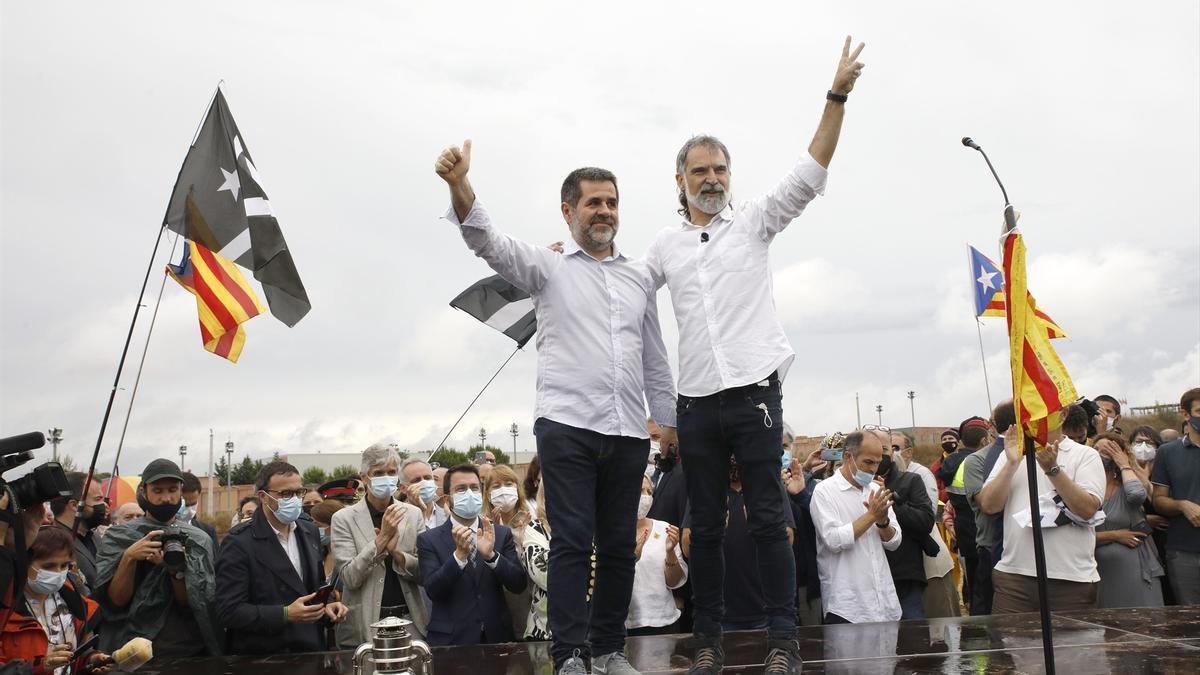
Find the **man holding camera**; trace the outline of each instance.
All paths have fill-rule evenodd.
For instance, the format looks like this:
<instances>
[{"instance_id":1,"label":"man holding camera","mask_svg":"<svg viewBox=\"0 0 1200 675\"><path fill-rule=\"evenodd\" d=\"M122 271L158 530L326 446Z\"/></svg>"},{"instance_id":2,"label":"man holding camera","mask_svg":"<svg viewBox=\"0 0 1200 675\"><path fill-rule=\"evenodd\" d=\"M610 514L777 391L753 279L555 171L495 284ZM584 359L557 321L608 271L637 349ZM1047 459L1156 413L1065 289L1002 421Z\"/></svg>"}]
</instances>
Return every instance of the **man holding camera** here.
<instances>
[{"instance_id":1,"label":"man holding camera","mask_svg":"<svg viewBox=\"0 0 1200 675\"><path fill-rule=\"evenodd\" d=\"M213 543L207 534L197 528L175 521L182 499L183 476L177 465L168 459L155 459L144 469L136 500L146 515L126 525L110 528L103 539L97 557L97 578L93 594L105 612L100 632L102 651L110 652L136 636L153 640L155 657L175 658L222 654L213 607L215 583Z\"/></svg>"},{"instance_id":2,"label":"man holding camera","mask_svg":"<svg viewBox=\"0 0 1200 675\"><path fill-rule=\"evenodd\" d=\"M326 588L319 532L311 519L301 518L305 492L298 469L286 462L272 461L260 469L255 481L256 492L263 504L249 522L236 525L226 537L217 562L217 608L221 622L229 630L228 643L232 654L269 654L325 651L323 619L340 623L349 612L346 606L330 597L331 586Z\"/></svg>"}]
</instances>

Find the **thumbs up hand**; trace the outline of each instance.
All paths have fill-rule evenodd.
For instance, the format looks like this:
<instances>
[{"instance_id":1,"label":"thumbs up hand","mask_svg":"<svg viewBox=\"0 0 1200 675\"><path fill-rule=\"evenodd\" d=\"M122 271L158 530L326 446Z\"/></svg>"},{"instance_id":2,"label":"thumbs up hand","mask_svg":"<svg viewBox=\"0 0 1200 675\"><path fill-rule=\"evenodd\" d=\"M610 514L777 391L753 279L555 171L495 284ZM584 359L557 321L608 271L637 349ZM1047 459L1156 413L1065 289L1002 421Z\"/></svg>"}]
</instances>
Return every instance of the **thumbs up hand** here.
<instances>
[{"instance_id":1,"label":"thumbs up hand","mask_svg":"<svg viewBox=\"0 0 1200 675\"><path fill-rule=\"evenodd\" d=\"M461 148L456 145L445 148L435 162L435 172L450 185L458 185L465 179L470 167L471 153L471 139L466 139Z\"/></svg>"}]
</instances>

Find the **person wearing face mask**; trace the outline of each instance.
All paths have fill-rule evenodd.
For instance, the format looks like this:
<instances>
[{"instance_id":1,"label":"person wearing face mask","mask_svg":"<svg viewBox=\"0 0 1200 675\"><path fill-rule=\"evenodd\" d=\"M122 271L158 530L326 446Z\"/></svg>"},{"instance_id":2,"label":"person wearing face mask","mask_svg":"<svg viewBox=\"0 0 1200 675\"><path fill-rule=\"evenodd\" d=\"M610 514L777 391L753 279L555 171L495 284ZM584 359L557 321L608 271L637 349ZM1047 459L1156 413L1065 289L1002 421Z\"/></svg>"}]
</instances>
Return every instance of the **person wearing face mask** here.
<instances>
[{"instance_id":1,"label":"person wearing face mask","mask_svg":"<svg viewBox=\"0 0 1200 675\"><path fill-rule=\"evenodd\" d=\"M215 550L219 548L215 528L197 517L198 513L201 494L201 484L198 478L189 471L183 474L184 481L182 491L183 499L176 517L179 522L192 525L205 532L212 540Z\"/></svg>"},{"instance_id":2,"label":"person wearing face mask","mask_svg":"<svg viewBox=\"0 0 1200 675\"><path fill-rule=\"evenodd\" d=\"M1092 399L1099 410L1094 420L1096 432L1114 432L1118 434L1123 433L1119 425L1121 417L1121 408L1120 403L1114 396L1103 394Z\"/></svg>"},{"instance_id":3,"label":"person wearing face mask","mask_svg":"<svg viewBox=\"0 0 1200 675\"><path fill-rule=\"evenodd\" d=\"M939 470L941 476L945 481L949 502L954 512L953 526L958 553L963 565L961 596L968 610L973 607L974 591L979 559L977 523L972 505L974 501L968 494L966 483L967 460L974 456L979 460L986 457L989 432L989 422L979 417L970 417L960 425L961 448L946 458Z\"/></svg>"},{"instance_id":4,"label":"person wearing face mask","mask_svg":"<svg viewBox=\"0 0 1200 675\"><path fill-rule=\"evenodd\" d=\"M677 527L648 517L653 501L653 486L648 476L643 481L638 510L635 579L626 626L629 635L660 635L680 632L675 625L681 615L672 591L683 586L687 579L687 567L680 544L680 532Z\"/></svg>"},{"instance_id":5,"label":"person wearing face mask","mask_svg":"<svg viewBox=\"0 0 1200 675\"><path fill-rule=\"evenodd\" d=\"M509 527L516 537L518 533L523 533L531 520L522 486L512 468L506 465L495 465L483 480L485 512L490 510L491 522ZM512 618L514 635L525 635L532 599L529 587L518 594L504 593ZM519 536L517 540L518 557L520 560Z\"/></svg>"},{"instance_id":6,"label":"person wearing face mask","mask_svg":"<svg viewBox=\"0 0 1200 675\"><path fill-rule=\"evenodd\" d=\"M1152 542L1147 540L1152 527L1147 524L1143 506L1147 499L1148 483L1135 468L1136 462L1123 438L1116 433L1104 432L1097 435L1094 447L1101 456L1106 478L1105 498L1101 507L1106 515L1106 520L1095 528L1095 557L1100 578L1097 595L1097 608L1150 607L1163 607L1161 581L1164 571Z\"/></svg>"},{"instance_id":7,"label":"person wearing face mask","mask_svg":"<svg viewBox=\"0 0 1200 675\"><path fill-rule=\"evenodd\" d=\"M1169 519L1166 547L1166 563L1167 573L1176 601L1181 605L1200 605L1200 388L1192 388L1181 396L1180 409L1187 433L1179 439L1163 444L1156 452L1152 476L1154 510Z\"/></svg>"},{"instance_id":8,"label":"person wearing face mask","mask_svg":"<svg viewBox=\"0 0 1200 675\"><path fill-rule=\"evenodd\" d=\"M874 481L885 451L881 440L873 433L857 431L846 436L844 442L843 464L831 477L820 482L813 491L811 509L816 534L818 563L826 623L855 623L899 620L903 614L892 578L885 551L896 551L904 540L892 504L892 492Z\"/></svg>"},{"instance_id":9,"label":"person wearing face mask","mask_svg":"<svg viewBox=\"0 0 1200 675\"><path fill-rule=\"evenodd\" d=\"M960 435L958 429L948 428L940 434L940 444L941 454L928 468L934 474L937 484L939 501L944 504L949 503L946 488L948 481L943 481L939 473L943 463L947 458L958 450Z\"/></svg>"},{"instance_id":10,"label":"person wearing face mask","mask_svg":"<svg viewBox=\"0 0 1200 675\"><path fill-rule=\"evenodd\" d=\"M417 543L421 577L432 605L428 630L428 641L431 646L492 644L512 641L514 637L511 617L504 598L504 592L519 594L527 587L528 579L518 559L512 530L483 516L483 489L477 466L463 463L450 469L445 478L444 490L451 500L451 519L438 528L419 534Z\"/></svg>"},{"instance_id":11,"label":"person wearing face mask","mask_svg":"<svg viewBox=\"0 0 1200 675\"><path fill-rule=\"evenodd\" d=\"M95 558L98 548L99 538L96 534L96 529L107 522L107 503L103 496L100 481L92 481L88 489L88 495L84 505L82 521L76 524L79 502L88 474L81 472L71 472L66 475L68 484L72 493L72 497L61 497L50 501L50 510L54 517L54 526L72 533L78 524L78 535L74 540L74 556L77 568L82 578L73 579L76 590L86 596L91 597L91 588L96 582L96 567Z\"/></svg>"},{"instance_id":12,"label":"person wearing face mask","mask_svg":"<svg viewBox=\"0 0 1200 675\"><path fill-rule=\"evenodd\" d=\"M1132 430L1128 436L1131 451L1136 462L1148 477L1153 475L1153 468L1158 450L1166 441L1158 430L1148 425L1140 425ZM1155 510L1153 502L1153 482L1151 481L1149 495L1144 505L1147 523L1153 528L1150 536L1160 561L1166 561L1166 543L1169 520ZM1168 579L1164 576L1161 585L1165 606L1177 605Z\"/></svg>"},{"instance_id":13,"label":"person wearing face mask","mask_svg":"<svg viewBox=\"0 0 1200 675\"><path fill-rule=\"evenodd\" d=\"M917 474L906 472L904 458L892 448L890 428L872 430L884 449L874 480L892 494L892 508L903 536L899 548L885 552L904 620L926 618L924 596L927 585L925 559L927 547L937 553L937 546L930 535L935 523L935 512L921 479Z\"/></svg>"},{"instance_id":14,"label":"person wearing face mask","mask_svg":"<svg viewBox=\"0 0 1200 675\"><path fill-rule=\"evenodd\" d=\"M169 459L155 459L143 470L136 500L146 515L124 526L109 529L102 541L97 556L97 577L93 597L101 604L100 649L111 652L136 636L154 641L154 661L187 657L222 654L223 647L214 607L214 553L212 541L202 530L175 520L182 501L182 471ZM163 533L172 535L168 542L174 552L176 545L182 546L179 567L173 565L174 553L168 558Z\"/></svg>"},{"instance_id":15,"label":"person wearing face mask","mask_svg":"<svg viewBox=\"0 0 1200 675\"><path fill-rule=\"evenodd\" d=\"M426 461L416 458L409 458L402 463L400 472L402 480L403 501L419 508L422 512L426 529L431 529L444 523L449 516L443 508L438 504L439 492L431 466Z\"/></svg>"},{"instance_id":16,"label":"person wearing face mask","mask_svg":"<svg viewBox=\"0 0 1200 675\"><path fill-rule=\"evenodd\" d=\"M311 510L317 505L323 502L324 499L317 489L316 485L305 485L306 492L302 504L302 512L311 516Z\"/></svg>"},{"instance_id":17,"label":"person wearing face mask","mask_svg":"<svg viewBox=\"0 0 1200 675\"><path fill-rule=\"evenodd\" d=\"M330 534L333 515L347 506L343 502L332 499L325 499L312 507L309 514L318 529L321 544L324 555L324 577L332 583L336 566L332 550Z\"/></svg>"},{"instance_id":18,"label":"person wearing face mask","mask_svg":"<svg viewBox=\"0 0 1200 675\"><path fill-rule=\"evenodd\" d=\"M376 442L362 453L360 482L367 488L365 498L332 514L330 541L344 591L344 602L354 610L349 619L338 626L337 641L342 648L354 648L374 635L370 625L389 615L412 620L418 636L425 635L429 615L421 592L416 543L418 536L426 530L423 514L416 506L397 500L400 460L395 448Z\"/></svg>"},{"instance_id":19,"label":"person wearing face mask","mask_svg":"<svg viewBox=\"0 0 1200 675\"><path fill-rule=\"evenodd\" d=\"M331 597L318 597L317 592L325 583L319 532L311 520L302 517L302 502L306 492L297 469L286 462L272 461L261 468L255 480L256 492L263 504L249 523L240 524L229 532L223 543L216 563L217 611L222 624L228 631L228 652L234 654L269 654L325 651L324 626L326 622L337 624L346 619L349 609Z\"/></svg>"},{"instance_id":20,"label":"person wearing face mask","mask_svg":"<svg viewBox=\"0 0 1200 675\"><path fill-rule=\"evenodd\" d=\"M73 544L69 531L55 527L41 529L30 546L28 575L22 595L14 605L13 614L0 632L0 664L19 660L31 663L34 675L62 675L73 665L75 672L108 656L92 648L72 660L72 650L92 637L88 624L98 610L98 604L82 595L67 576L74 559ZM111 666L93 672L110 672Z\"/></svg>"}]
</instances>

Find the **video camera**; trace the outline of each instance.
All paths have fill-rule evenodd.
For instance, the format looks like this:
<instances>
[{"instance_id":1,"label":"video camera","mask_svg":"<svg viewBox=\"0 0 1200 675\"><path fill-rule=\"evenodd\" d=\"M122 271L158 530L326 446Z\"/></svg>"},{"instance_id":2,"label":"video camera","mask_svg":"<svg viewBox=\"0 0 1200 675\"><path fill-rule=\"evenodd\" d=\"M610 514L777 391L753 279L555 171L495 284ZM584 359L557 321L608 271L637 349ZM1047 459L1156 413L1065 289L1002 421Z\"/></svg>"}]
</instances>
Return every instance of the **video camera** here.
<instances>
[{"instance_id":1,"label":"video camera","mask_svg":"<svg viewBox=\"0 0 1200 675\"><path fill-rule=\"evenodd\" d=\"M33 459L33 451L45 445L45 436L40 432L31 432L14 436L0 438L0 491L7 491L11 494L8 510L18 515L24 508L60 497L70 497L72 493L61 465L56 462L48 462L35 467L30 474L9 482L4 480L3 473L23 465Z\"/></svg>"}]
</instances>

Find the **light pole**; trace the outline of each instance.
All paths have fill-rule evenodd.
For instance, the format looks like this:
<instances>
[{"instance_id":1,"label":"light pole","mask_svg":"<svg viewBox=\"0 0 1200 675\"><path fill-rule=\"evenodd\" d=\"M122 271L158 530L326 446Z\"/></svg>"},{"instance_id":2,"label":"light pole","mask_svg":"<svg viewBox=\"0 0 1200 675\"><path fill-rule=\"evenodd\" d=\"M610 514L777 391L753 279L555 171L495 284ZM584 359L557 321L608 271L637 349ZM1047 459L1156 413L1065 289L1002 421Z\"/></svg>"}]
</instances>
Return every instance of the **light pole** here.
<instances>
[{"instance_id":1,"label":"light pole","mask_svg":"<svg viewBox=\"0 0 1200 675\"><path fill-rule=\"evenodd\" d=\"M883 407L881 404L877 404L876 409L878 416L878 422L879 426L882 426L882 411Z\"/></svg>"},{"instance_id":2,"label":"light pole","mask_svg":"<svg viewBox=\"0 0 1200 675\"><path fill-rule=\"evenodd\" d=\"M486 445L487 433L485 428L481 427L480 431L479 431L478 435L480 442L481 447Z\"/></svg>"},{"instance_id":3,"label":"light pole","mask_svg":"<svg viewBox=\"0 0 1200 675\"><path fill-rule=\"evenodd\" d=\"M230 504L231 510L234 508L231 476L232 462L232 458L234 451L234 444L231 440L226 442L225 447L225 451L227 458L227 465L226 488L227 492L230 496Z\"/></svg>"},{"instance_id":4,"label":"light pole","mask_svg":"<svg viewBox=\"0 0 1200 675\"><path fill-rule=\"evenodd\" d=\"M517 458L517 439L519 435L519 428L516 422L514 421L509 428L509 432L513 439L513 454L512 461L514 465L518 463Z\"/></svg>"},{"instance_id":5,"label":"light pole","mask_svg":"<svg viewBox=\"0 0 1200 675\"><path fill-rule=\"evenodd\" d=\"M180 472L184 471L184 466L185 458L187 454L187 447L188 446L184 445L179 446L180 466Z\"/></svg>"},{"instance_id":6,"label":"light pole","mask_svg":"<svg viewBox=\"0 0 1200 675\"><path fill-rule=\"evenodd\" d=\"M57 462L58 460L58 455L57 451L59 443L63 440L62 429L60 428L52 428L47 431L48 439L52 445L52 461Z\"/></svg>"},{"instance_id":7,"label":"light pole","mask_svg":"<svg viewBox=\"0 0 1200 675\"><path fill-rule=\"evenodd\" d=\"M915 391L911 390L907 392L907 396L910 401L910 409L912 425L913 430L915 435L916 424L915 423L915 405L914 401L915 397Z\"/></svg>"}]
</instances>

